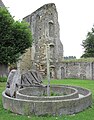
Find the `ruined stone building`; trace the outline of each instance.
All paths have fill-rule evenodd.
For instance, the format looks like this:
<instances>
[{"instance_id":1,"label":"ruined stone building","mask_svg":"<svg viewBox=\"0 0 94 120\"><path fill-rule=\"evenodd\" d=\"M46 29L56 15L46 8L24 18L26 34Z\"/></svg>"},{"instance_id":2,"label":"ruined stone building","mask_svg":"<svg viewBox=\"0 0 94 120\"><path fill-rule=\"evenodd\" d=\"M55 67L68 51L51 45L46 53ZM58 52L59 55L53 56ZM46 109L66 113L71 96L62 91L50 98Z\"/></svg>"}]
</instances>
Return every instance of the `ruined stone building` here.
<instances>
[{"instance_id":1,"label":"ruined stone building","mask_svg":"<svg viewBox=\"0 0 94 120\"><path fill-rule=\"evenodd\" d=\"M21 70L34 69L36 69L41 72L43 76L46 76L47 71L46 52L46 48L47 44L48 44L50 48L49 52L50 50L50 77L53 78L62 79L66 78L70 78L89 79L94 79L94 60L89 61L87 60L81 60L79 63L79 60L75 62L75 60L71 62L65 61L63 59L63 46L60 40L59 31L58 14L56 9L55 4L51 3L52 4L47 4L36 10L36 11L29 15L24 18L24 20L30 24L33 40L32 48L28 49L26 53L22 56L22 60L19 62L19 66Z\"/></svg>"},{"instance_id":2,"label":"ruined stone building","mask_svg":"<svg viewBox=\"0 0 94 120\"><path fill-rule=\"evenodd\" d=\"M47 69L46 52L46 48L47 44L49 47L50 59L49 57L50 65L50 77L53 78L59 79L70 78L89 79L93 79L94 81L94 59L89 60L87 59L80 60L66 61L63 60L63 46L60 40L59 31L58 15L55 4L51 3L49 4L47 4L36 10L36 11L29 15L24 18L25 21L29 23L32 34L33 41L32 46L31 48L27 49L27 52L21 56L21 58L17 65L18 65L18 69L19 69L22 71L20 72L32 69L38 70L45 78L47 74ZM4 6L3 2L0 0L0 5L1 7ZM1 66L0 68L2 69Z\"/></svg>"},{"instance_id":3,"label":"ruined stone building","mask_svg":"<svg viewBox=\"0 0 94 120\"><path fill-rule=\"evenodd\" d=\"M75 62L75 60L71 62L72 61L64 61L63 56L63 46L60 40L59 31L58 15L55 4L51 3L52 4L47 4L36 10L36 11L29 15L24 18L25 21L29 23L32 34L33 42L32 47L28 49L26 53L22 56L21 61L19 61L18 68L20 68L21 71L31 69L35 69L42 73L42 74L45 78L47 74L47 69L46 52L46 46L49 45L50 50L50 60L49 58L50 64L50 77L52 78L59 79L70 78L89 79L94 79L94 61L82 60L79 63L79 60Z\"/></svg>"},{"instance_id":4,"label":"ruined stone building","mask_svg":"<svg viewBox=\"0 0 94 120\"><path fill-rule=\"evenodd\" d=\"M36 10L36 11L29 15L24 18L24 20L30 24L30 26L32 34L33 41L32 48L28 49L26 53L22 56L22 60L21 60L19 65L21 70L31 69L36 69L40 71L45 77L47 69L46 56L46 48L47 44L49 46L50 58L50 74L52 78L56 78L57 76L56 72L57 64L61 62L63 58L63 46L60 40L59 31L58 15L55 4L51 3L52 4L47 4Z\"/></svg>"}]
</instances>

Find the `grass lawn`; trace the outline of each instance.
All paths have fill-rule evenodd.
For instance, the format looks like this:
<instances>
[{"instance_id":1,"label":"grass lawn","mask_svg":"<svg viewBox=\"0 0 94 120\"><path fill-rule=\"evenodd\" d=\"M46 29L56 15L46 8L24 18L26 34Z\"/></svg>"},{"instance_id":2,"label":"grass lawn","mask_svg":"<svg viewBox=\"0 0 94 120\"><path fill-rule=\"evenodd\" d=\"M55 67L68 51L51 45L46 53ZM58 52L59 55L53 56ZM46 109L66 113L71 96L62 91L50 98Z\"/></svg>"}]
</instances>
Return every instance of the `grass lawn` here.
<instances>
[{"instance_id":1,"label":"grass lawn","mask_svg":"<svg viewBox=\"0 0 94 120\"><path fill-rule=\"evenodd\" d=\"M70 79L65 79L63 80L51 80L51 84L67 84L71 85L80 86L88 89L92 92L93 102L92 108L89 108L84 111L74 115L64 115L55 117L51 116L44 116L46 117L39 116L41 117L35 116L25 116L19 115L12 113L11 112L4 109L2 105L2 92L5 88L6 83L4 82L0 82L0 120L94 120L94 80L86 80ZM45 80L44 83L47 84L47 80Z\"/></svg>"}]
</instances>

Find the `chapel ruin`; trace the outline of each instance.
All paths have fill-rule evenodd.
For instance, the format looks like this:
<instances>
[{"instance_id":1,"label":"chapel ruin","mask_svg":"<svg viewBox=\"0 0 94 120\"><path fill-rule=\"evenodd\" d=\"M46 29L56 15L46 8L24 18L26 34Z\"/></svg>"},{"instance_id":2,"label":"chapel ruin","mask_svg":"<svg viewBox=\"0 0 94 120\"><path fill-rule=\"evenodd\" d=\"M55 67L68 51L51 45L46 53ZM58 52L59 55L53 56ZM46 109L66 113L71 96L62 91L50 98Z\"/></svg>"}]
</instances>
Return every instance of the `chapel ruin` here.
<instances>
[{"instance_id":1,"label":"chapel ruin","mask_svg":"<svg viewBox=\"0 0 94 120\"><path fill-rule=\"evenodd\" d=\"M90 60L86 59L87 60L69 61L64 61L63 48L63 46L60 40L60 36L59 32L60 30L58 20L58 13L56 9L56 7L54 3L49 3L51 4L47 4L41 7L31 14L25 17L24 20L29 23L32 34L33 42L32 47L27 50L27 51L22 57L18 64L18 69L20 69L20 71L24 71L32 69L34 69L38 71L42 74L43 78L47 76L47 70L46 51L46 47L48 44L50 48L49 53L50 51L50 60L49 58L50 64L50 77L56 79L72 78L87 79L94 79L94 60Z\"/></svg>"},{"instance_id":2,"label":"chapel ruin","mask_svg":"<svg viewBox=\"0 0 94 120\"><path fill-rule=\"evenodd\" d=\"M50 55L50 77L53 78L57 79L72 78L86 79L90 79L94 80L94 59L85 59L69 61L64 61L64 55L63 46L60 40L59 28L58 17L58 13L56 9L56 7L54 3L52 3L44 5L31 14L22 19L29 23L32 34L33 41L32 46L31 48L27 49L27 52L21 56L21 58L17 65L19 70L23 73L23 71L25 71L33 69L38 71L43 75L41 76L46 77L47 73L46 48L47 45L49 45L50 51L49 49ZM1 0L0 1L0 7L5 7L5 6ZM7 76L7 72L6 70L2 70L5 71L3 74L5 73ZM0 75L2 75L2 73L1 71ZM2 67L0 67L2 69L4 68Z\"/></svg>"},{"instance_id":3,"label":"chapel ruin","mask_svg":"<svg viewBox=\"0 0 94 120\"><path fill-rule=\"evenodd\" d=\"M53 3L49 3L51 4L47 4L41 7L31 14L25 17L24 20L29 23L32 34L33 42L32 47L28 49L26 53L22 56L22 60L19 62L18 67L21 71L31 69L36 69L41 72L43 76L46 76L47 67L46 58L46 46L49 45L50 58L50 74L51 78L56 78L57 76L56 72L57 64L61 62L63 58L63 46L60 40L59 29L60 31L58 20L58 15L55 4Z\"/></svg>"}]
</instances>

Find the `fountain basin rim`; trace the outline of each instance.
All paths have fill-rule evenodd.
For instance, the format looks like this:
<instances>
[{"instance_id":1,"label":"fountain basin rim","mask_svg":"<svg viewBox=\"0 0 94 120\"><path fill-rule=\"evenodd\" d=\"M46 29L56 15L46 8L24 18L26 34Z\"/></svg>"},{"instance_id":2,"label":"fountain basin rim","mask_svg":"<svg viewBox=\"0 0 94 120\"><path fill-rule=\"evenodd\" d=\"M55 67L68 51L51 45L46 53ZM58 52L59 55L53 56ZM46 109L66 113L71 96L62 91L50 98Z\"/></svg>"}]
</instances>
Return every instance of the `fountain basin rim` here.
<instances>
[{"instance_id":1,"label":"fountain basin rim","mask_svg":"<svg viewBox=\"0 0 94 120\"><path fill-rule=\"evenodd\" d=\"M80 98L79 97L77 98L71 99L59 100L52 100L44 101L46 100L41 101L35 100L37 101L33 100L29 100L21 99L10 97L5 94L5 90L4 92L3 90L2 95L3 96L12 100L22 101L27 102L35 102L40 103L45 102L49 103L47 102L58 102L67 101L65 102L70 101L74 101L85 98L91 95L90 93L87 95Z\"/></svg>"},{"instance_id":2,"label":"fountain basin rim","mask_svg":"<svg viewBox=\"0 0 94 120\"><path fill-rule=\"evenodd\" d=\"M23 88L17 91L17 94L22 96L25 97L29 97L27 96L34 98L59 98L57 97L61 98L66 97L77 94L78 92L78 90L74 88L70 87L66 87L67 88L73 90L74 90L74 92L63 96L64 95L52 96L32 96L34 95L31 96L20 93L20 91L27 89L28 88ZM55 85L51 86L52 87L64 87L66 86L55 86L57 85L53 86ZM29 89L34 87L28 87Z\"/></svg>"},{"instance_id":3,"label":"fountain basin rim","mask_svg":"<svg viewBox=\"0 0 94 120\"><path fill-rule=\"evenodd\" d=\"M75 101L76 100L85 98L89 96L92 96L92 93L90 92L91 91L85 88L84 89L84 90L88 91L88 94L80 98L78 98L80 97L71 99L59 100L54 100L42 101L45 102L52 102L55 101L53 102L64 101ZM35 100L37 101L32 100L28 100L15 98L8 96L5 94L5 90L4 92L3 90L2 95L3 96L12 100L25 101L32 102L30 101L35 102L43 102L41 101ZM82 88L83 89L82 87L76 86L70 86L73 87ZM64 86L66 86L65 84ZM60 86L61 86L61 85L60 84Z\"/></svg>"}]
</instances>

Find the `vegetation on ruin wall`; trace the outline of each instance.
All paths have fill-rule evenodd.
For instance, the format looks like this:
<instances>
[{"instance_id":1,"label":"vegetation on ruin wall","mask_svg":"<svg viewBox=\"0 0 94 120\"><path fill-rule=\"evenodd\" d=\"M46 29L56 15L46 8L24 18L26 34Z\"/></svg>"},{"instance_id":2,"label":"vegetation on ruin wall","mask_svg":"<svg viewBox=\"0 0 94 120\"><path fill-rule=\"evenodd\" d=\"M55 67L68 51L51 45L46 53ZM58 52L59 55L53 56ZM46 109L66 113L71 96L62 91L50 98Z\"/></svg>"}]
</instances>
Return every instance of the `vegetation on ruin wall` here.
<instances>
[{"instance_id":1,"label":"vegetation on ruin wall","mask_svg":"<svg viewBox=\"0 0 94 120\"><path fill-rule=\"evenodd\" d=\"M19 22L21 21L15 21L8 11L7 9L0 7L0 64L3 64L14 63L18 60L19 56L25 52L25 50L31 46L32 39L31 32L28 26L29 26L28 24L23 21Z\"/></svg>"},{"instance_id":2,"label":"vegetation on ruin wall","mask_svg":"<svg viewBox=\"0 0 94 120\"><path fill-rule=\"evenodd\" d=\"M2 105L2 92L5 88L6 83L4 82L0 82L0 120L94 120L94 81L92 80L85 80L69 79L65 79L63 80L51 80L51 84L62 84L75 85L83 87L88 89L92 92L93 100L93 104L91 108L87 109L86 110L75 115L76 114L72 115L68 115L56 116L46 116L48 115L44 116L38 116L40 117L36 116L25 116L19 115L12 113L11 112L4 109ZM47 80L45 80L44 83L47 84Z\"/></svg>"},{"instance_id":3,"label":"vegetation on ruin wall","mask_svg":"<svg viewBox=\"0 0 94 120\"><path fill-rule=\"evenodd\" d=\"M94 62L94 58L80 58L82 59L77 59L65 60L61 61L64 63L68 63L75 62Z\"/></svg>"}]
</instances>

